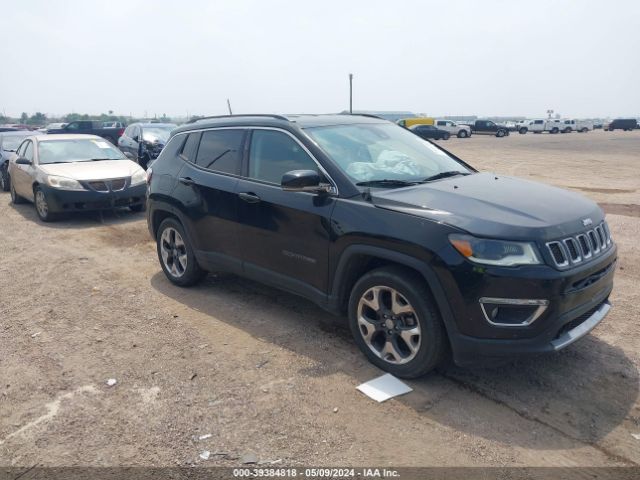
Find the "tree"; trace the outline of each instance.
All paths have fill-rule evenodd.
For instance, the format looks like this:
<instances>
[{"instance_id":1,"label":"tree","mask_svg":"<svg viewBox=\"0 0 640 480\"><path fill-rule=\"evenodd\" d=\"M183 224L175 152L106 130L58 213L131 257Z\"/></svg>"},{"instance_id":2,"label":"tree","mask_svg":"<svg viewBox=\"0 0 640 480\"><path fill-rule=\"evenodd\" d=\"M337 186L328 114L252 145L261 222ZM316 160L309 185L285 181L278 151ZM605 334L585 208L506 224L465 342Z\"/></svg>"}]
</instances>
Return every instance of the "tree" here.
<instances>
[{"instance_id":1,"label":"tree","mask_svg":"<svg viewBox=\"0 0 640 480\"><path fill-rule=\"evenodd\" d=\"M40 112L37 112L29 118L26 122L29 125L44 125L47 123L47 119L46 115Z\"/></svg>"},{"instance_id":2,"label":"tree","mask_svg":"<svg viewBox=\"0 0 640 480\"><path fill-rule=\"evenodd\" d=\"M22 124L26 124L27 121L29 117L27 113L26 112L22 112L20 119L20 120Z\"/></svg>"}]
</instances>

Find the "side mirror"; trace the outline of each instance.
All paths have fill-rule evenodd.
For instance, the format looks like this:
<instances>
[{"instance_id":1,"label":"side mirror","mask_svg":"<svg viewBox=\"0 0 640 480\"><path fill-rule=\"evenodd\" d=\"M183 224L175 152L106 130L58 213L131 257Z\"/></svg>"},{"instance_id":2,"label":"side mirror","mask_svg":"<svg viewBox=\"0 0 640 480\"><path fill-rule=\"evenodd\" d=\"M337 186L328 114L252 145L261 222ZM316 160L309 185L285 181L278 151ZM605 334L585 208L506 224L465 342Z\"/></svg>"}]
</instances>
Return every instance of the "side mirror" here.
<instances>
[{"instance_id":1,"label":"side mirror","mask_svg":"<svg viewBox=\"0 0 640 480\"><path fill-rule=\"evenodd\" d=\"M15 162L16 164L21 165L31 165L32 163L33 162L29 160L24 157L18 157Z\"/></svg>"},{"instance_id":2,"label":"side mirror","mask_svg":"<svg viewBox=\"0 0 640 480\"><path fill-rule=\"evenodd\" d=\"M321 177L316 171L310 170L293 170L284 174L281 181L281 186L284 191L297 192L327 193L331 191L331 187L329 184L321 183Z\"/></svg>"}]
</instances>

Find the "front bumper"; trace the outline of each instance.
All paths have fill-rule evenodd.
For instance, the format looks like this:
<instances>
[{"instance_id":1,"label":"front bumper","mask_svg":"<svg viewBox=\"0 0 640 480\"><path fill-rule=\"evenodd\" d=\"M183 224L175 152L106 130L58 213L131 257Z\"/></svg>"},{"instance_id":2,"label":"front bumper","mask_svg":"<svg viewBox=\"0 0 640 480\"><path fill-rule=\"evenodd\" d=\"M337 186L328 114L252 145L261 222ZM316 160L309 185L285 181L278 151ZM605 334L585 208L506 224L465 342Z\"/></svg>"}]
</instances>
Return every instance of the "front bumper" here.
<instances>
[{"instance_id":1,"label":"front bumper","mask_svg":"<svg viewBox=\"0 0 640 480\"><path fill-rule=\"evenodd\" d=\"M456 363L460 365L477 364L481 358L500 358L544 353L557 351L575 342L587 334L603 320L611 308L609 297L613 288L613 280L616 263L617 250L614 244L608 252L588 265L568 271L559 271L549 267L509 269L484 269L480 271L461 265L452 269L448 290L456 327L448 330ZM478 302L481 297L548 300L548 306L542 315L529 325L492 325Z\"/></svg>"},{"instance_id":2,"label":"front bumper","mask_svg":"<svg viewBox=\"0 0 640 480\"><path fill-rule=\"evenodd\" d=\"M86 211L103 210L140 205L145 203L146 189L145 183L131 187L119 191L103 192L92 191L88 190L84 191L73 191L57 189L46 186L42 186L47 198L49 206L49 210L54 213Z\"/></svg>"}]
</instances>

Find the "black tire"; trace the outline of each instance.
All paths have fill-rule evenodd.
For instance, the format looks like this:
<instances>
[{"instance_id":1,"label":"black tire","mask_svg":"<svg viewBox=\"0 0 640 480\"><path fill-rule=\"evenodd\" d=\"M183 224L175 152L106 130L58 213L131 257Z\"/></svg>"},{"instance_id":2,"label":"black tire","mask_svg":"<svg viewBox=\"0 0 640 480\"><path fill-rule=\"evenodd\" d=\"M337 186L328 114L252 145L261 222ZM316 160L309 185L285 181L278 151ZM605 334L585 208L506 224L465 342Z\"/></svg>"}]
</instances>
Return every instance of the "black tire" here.
<instances>
[{"instance_id":1,"label":"black tire","mask_svg":"<svg viewBox=\"0 0 640 480\"><path fill-rule=\"evenodd\" d=\"M460 130L457 135L458 138L467 138L469 136L467 131L465 130Z\"/></svg>"},{"instance_id":2,"label":"black tire","mask_svg":"<svg viewBox=\"0 0 640 480\"><path fill-rule=\"evenodd\" d=\"M555 127L549 132L552 134L557 134L559 131L560 130L556 127Z\"/></svg>"},{"instance_id":3,"label":"black tire","mask_svg":"<svg viewBox=\"0 0 640 480\"><path fill-rule=\"evenodd\" d=\"M401 267L384 267L369 272L358 280L352 290L348 307L350 328L356 343L372 364L401 378L415 378L425 375L443 362L447 357L449 345L445 329L438 310L424 279L416 273ZM369 307L363 306L363 312L368 311L367 315L376 315L378 325L370 337L369 344L366 339L367 325L373 328L373 323L360 323L358 313L360 304L367 301L365 295L372 295L372 289L382 287L381 292L386 288L400 294L400 298L408 302L402 306L408 305L415 314L406 314L405 320L398 320L395 316L391 320L382 313L377 314ZM392 339L388 343L394 346L394 352L401 353L398 346L404 346L405 353L409 352L408 345L399 334L404 329L414 329L419 325L419 344L415 352L406 356L406 363L395 362L381 358L380 354L376 354L372 349L377 349L380 343L387 345L386 338ZM380 303L390 304L391 292L384 301L382 292ZM389 309L380 309L392 314ZM393 322L399 322L392 327ZM386 331L387 327L393 329ZM412 342L415 336L410 338Z\"/></svg>"},{"instance_id":4,"label":"black tire","mask_svg":"<svg viewBox=\"0 0 640 480\"><path fill-rule=\"evenodd\" d=\"M46 195L43 189L39 186L34 186L34 204L37 214L41 221L46 222L50 222L54 221L58 218L57 214L51 212L50 208L50 204Z\"/></svg>"},{"instance_id":5,"label":"black tire","mask_svg":"<svg viewBox=\"0 0 640 480\"><path fill-rule=\"evenodd\" d=\"M156 235L157 251L158 257L163 271L168 279L174 284L183 287L191 286L196 284L206 276L207 272L198 265L191 243L180 222L173 218L168 218L163 221L159 227ZM163 246L163 236L166 231L171 238L171 229L179 234L181 240L182 246L178 246L176 241L177 237L174 236L173 243L173 247L169 242ZM172 258L165 261L163 257L163 248L173 250ZM177 257L186 255L186 267L183 268ZM170 268L171 265L176 265L176 270L174 274Z\"/></svg>"},{"instance_id":6,"label":"black tire","mask_svg":"<svg viewBox=\"0 0 640 480\"><path fill-rule=\"evenodd\" d=\"M445 133L442 137L443 140L448 140L450 139L450 135L449 133Z\"/></svg>"},{"instance_id":7,"label":"black tire","mask_svg":"<svg viewBox=\"0 0 640 480\"><path fill-rule=\"evenodd\" d=\"M13 204L20 204L25 203L25 200L15 192L15 189L12 183L10 177L9 179L11 200Z\"/></svg>"},{"instance_id":8,"label":"black tire","mask_svg":"<svg viewBox=\"0 0 640 480\"><path fill-rule=\"evenodd\" d=\"M526 134L528 131L528 129L524 127L522 128L520 128L519 131L520 134Z\"/></svg>"},{"instance_id":9,"label":"black tire","mask_svg":"<svg viewBox=\"0 0 640 480\"><path fill-rule=\"evenodd\" d=\"M561 132L564 133L571 133L572 129L570 128L566 128Z\"/></svg>"},{"instance_id":10,"label":"black tire","mask_svg":"<svg viewBox=\"0 0 640 480\"><path fill-rule=\"evenodd\" d=\"M145 203L140 203L142 204L138 204L129 206L129 208L132 212L136 212L136 213L145 211L146 207Z\"/></svg>"},{"instance_id":11,"label":"black tire","mask_svg":"<svg viewBox=\"0 0 640 480\"><path fill-rule=\"evenodd\" d=\"M504 130L498 130L496 133L496 137L499 137L500 138L505 136L505 134Z\"/></svg>"},{"instance_id":12,"label":"black tire","mask_svg":"<svg viewBox=\"0 0 640 480\"><path fill-rule=\"evenodd\" d=\"M584 127L586 128L581 129L580 132L582 133L586 133L588 132L588 128Z\"/></svg>"},{"instance_id":13,"label":"black tire","mask_svg":"<svg viewBox=\"0 0 640 480\"><path fill-rule=\"evenodd\" d=\"M0 190L6 192L10 190L10 186L9 175L7 169L7 164L5 161L5 164L1 167L0 168Z\"/></svg>"}]
</instances>

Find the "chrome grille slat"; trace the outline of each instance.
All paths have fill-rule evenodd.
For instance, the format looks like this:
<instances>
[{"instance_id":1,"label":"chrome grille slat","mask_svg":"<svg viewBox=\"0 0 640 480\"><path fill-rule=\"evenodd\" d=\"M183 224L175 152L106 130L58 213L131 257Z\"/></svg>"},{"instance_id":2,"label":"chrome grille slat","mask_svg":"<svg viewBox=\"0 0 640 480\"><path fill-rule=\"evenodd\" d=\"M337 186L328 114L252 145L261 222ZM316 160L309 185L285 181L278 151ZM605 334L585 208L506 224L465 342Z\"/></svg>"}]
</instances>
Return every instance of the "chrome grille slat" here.
<instances>
[{"instance_id":1,"label":"chrome grille slat","mask_svg":"<svg viewBox=\"0 0 640 480\"><path fill-rule=\"evenodd\" d=\"M611 233L605 220L592 229L564 238L545 243L553 263L556 267L565 269L570 266L578 265L598 256L605 252L612 244Z\"/></svg>"}]
</instances>

